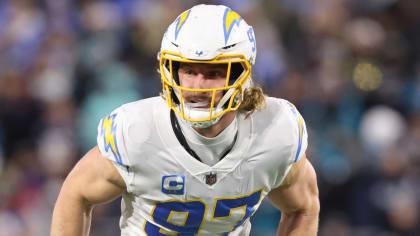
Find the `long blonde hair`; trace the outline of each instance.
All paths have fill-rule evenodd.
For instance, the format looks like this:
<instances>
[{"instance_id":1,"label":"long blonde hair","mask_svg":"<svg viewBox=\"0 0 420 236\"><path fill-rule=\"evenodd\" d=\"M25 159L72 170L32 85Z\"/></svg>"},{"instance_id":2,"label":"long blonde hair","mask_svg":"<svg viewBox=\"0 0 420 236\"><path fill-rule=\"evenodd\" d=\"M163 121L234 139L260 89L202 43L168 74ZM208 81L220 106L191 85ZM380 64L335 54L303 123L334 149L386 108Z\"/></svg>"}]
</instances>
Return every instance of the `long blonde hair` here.
<instances>
[{"instance_id":1,"label":"long blonde hair","mask_svg":"<svg viewBox=\"0 0 420 236\"><path fill-rule=\"evenodd\" d=\"M246 118L247 118L253 113L258 110L259 110L263 109L266 105L266 101L265 96L261 87L254 85L252 85L245 90L243 100L239 107L239 112L244 113L246 114Z\"/></svg>"}]
</instances>

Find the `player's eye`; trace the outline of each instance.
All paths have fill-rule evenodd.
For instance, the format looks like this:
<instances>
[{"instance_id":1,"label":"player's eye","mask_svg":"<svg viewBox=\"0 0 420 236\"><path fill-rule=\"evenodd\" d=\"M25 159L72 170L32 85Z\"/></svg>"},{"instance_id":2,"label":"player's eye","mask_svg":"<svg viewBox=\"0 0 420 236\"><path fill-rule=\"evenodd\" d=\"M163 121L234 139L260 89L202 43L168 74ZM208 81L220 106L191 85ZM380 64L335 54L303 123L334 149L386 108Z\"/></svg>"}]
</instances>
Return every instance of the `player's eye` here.
<instances>
[{"instance_id":1,"label":"player's eye","mask_svg":"<svg viewBox=\"0 0 420 236\"><path fill-rule=\"evenodd\" d=\"M211 71L208 73L208 77L213 78L215 78L222 77L222 73L219 71Z\"/></svg>"},{"instance_id":2,"label":"player's eye","mask_svg":"<svg viewBox=\"0 0 420 236\"><path fill-rule=\"evenodd\" d=\"M184 74L190 75L194 75L195 72L191 69L189 68L184 68L183 71Z\"/></svg>"}]
</instances>

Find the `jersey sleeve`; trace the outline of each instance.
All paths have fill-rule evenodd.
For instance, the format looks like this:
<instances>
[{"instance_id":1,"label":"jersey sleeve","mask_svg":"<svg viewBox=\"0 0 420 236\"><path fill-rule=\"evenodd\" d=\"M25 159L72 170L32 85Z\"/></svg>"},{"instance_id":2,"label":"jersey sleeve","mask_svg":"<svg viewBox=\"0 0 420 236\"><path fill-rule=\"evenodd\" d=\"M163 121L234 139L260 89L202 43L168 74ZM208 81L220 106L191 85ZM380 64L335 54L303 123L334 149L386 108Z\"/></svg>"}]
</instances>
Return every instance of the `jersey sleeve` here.
<instances>
[{"instance_id":1,"label":"jersey sleeve","mask_svg":"<svg viewBox=\"0 0 420 236\"><path fill-rule=\"evenodd\" d=\"M308 137L304 119L293 104L285 100L281 101L283 109L281 109L283 115L285 116L281 123L281 130L284 135L280 138L281 142L285 143L287 145L280 145L279 154L281 158L277 159L278 160L277 164L272 166L277 166L275 172L272 176L274 181L271 188L276 188L280 186L288 174L293 164L297 162L304 155L308 145Z\"/></svg>"},{"instance_id":2,"label":"jersey sleeve","mask_svg":"<svg viewBox=\"0 0 420 236\"><path fill-rule=\"evenodd\" d=\"M109 159L114 165L126 183L128 189L133 178L133 174L130 170L130 165L125 141L126 127L127 125L124 111L121 107L116 109L112 112L101 119L98 126L97 144L101 154L105 158Z\"/></svg>"},{"instance_id":3,"label":"jersey sleeve","mask_svg":"<svg viewBox=\"0 0 420 236\"><path fill-rule=\"evenodd\" d=\"M293 104L283 99L270 99L269 113L265 114L272 114L268 118L272 120L272 125L270 125L270 140L274 138L275 142L272 142L271 146L275 152L269 160L270 167L268 167L268 177L270 180L270 185L271 189L279 187L283 182L293 165L303 157L308 145L308 135L304 119Z\"/></svg>"},{"instance_id":4,"label":"jersey sleeve","mask_svg":"<svg viewBox=\"0 0 420 236\"><path fill-rule=\"evenodd\" d=\"M308 136L305 122L303 118L299 112L293 104L287 101L286 101L288 109L290 113L289 114L292 124L293 129L293 134L295 141L293 142L294 144L294 150L292 150L291 162L294 163L296 162L304 155L308 145Z\"/></svg>"}]
</instances>

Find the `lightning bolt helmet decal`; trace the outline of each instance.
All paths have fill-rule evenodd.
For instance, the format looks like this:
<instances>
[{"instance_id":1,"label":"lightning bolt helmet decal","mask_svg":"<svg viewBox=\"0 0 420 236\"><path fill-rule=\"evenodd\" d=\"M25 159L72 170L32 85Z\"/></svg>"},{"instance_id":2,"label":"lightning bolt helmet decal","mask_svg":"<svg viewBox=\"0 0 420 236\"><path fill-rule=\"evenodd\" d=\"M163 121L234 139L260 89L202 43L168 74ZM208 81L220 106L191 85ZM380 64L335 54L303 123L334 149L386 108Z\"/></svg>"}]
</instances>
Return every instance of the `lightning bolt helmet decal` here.
<instances>
[{"instance_id":1,"label":"lightning bolt helmet decal","mask_svg":"<svg viewBox=\"0 0 420 236\"><path fill-rule=\"evenodd\" d=\"M233 11L229 8L226 8L223 19L223 25L225 40L225 44L227 44L227 42L230 36L230 34L234 25L240 26L239 25L240 21L241 23L242 18L239 14Z\"/></svg>"},{"instance_id":2,"label":"lightning bolt helmet decal","mask_svg":"<svg viewBox=\"0 0 420 236\"><path fill-rule=\"evenodd\" d=\"M188 17L191 11L191 9L189 10L184 12L176 19L175 36L175 40L177 40L178 35L181 29Z\"/></svg>"}]
</instances>

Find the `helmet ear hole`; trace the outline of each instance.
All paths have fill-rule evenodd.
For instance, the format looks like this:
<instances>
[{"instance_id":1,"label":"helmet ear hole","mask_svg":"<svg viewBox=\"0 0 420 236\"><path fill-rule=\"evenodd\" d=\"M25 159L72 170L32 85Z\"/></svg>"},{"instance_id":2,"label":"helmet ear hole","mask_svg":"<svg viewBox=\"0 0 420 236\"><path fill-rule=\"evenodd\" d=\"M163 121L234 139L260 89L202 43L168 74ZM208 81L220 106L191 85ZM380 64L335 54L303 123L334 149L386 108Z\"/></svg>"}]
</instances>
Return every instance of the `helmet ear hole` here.
<instances>
[{"instance_id":1,"label":"helmet ear hole","mask_svg":"<svg viewBox=\"0 0 420 236\"><path fill-rule=\"evenodd\" d=\"M170 62L170 60L166 60L164 65L169 72L170 70L170 64L168 63L172 63L172 76L176 84L179 85L180 83L179 84L178 70L180 66L180 63L176 61L174 61ZM173 87L170 87L171 97L172 101L176 104L180 104L180 102L175 92Z\"/></svg>"},{"instance_id":2,"label":"helmet ear hole","mask_svg":"<svg viewBox=\"0 0 420 236\"><path fill-rule=\"evenodd\" d=\"M244 71L245 70L241 63L237 62L236 63L232 63L231 68L229 79L229 85L233 85L235 82Z\"/></svg>"},{"instance_id":3,"label":"helmet ear hole","mask_svg":"<svg viewBox=\"0 0 420 236\"><path fill-rule=\"evenodd\" d=\"M240 62L235 62L237 63L232 63L231 68L229 79L229 81L228 85L230 86L234 84L245 70L245 69L243 66ZM224 109L227 109L228 107L228 103L225 103L223 106ZM227 91L225 91L224 90L223 95L225 95Z\"/></svg>"},{"instance_id":4,"label":"helmet ear hole","mask_svg":"<svg viewBox=\"0 0 420 236\"><path fill-rule=\"evenodd\" d=\"M178 70L180 66L180 63L176 61L172 61L172 77L173 77L176 84L179 85L180 85L179 80L178 74ZM164 65L165 65L166 68L169 72L170 70L170 63L169 65L170 61L168 60L166 60Z\"/></svg>"}]
</instances>

